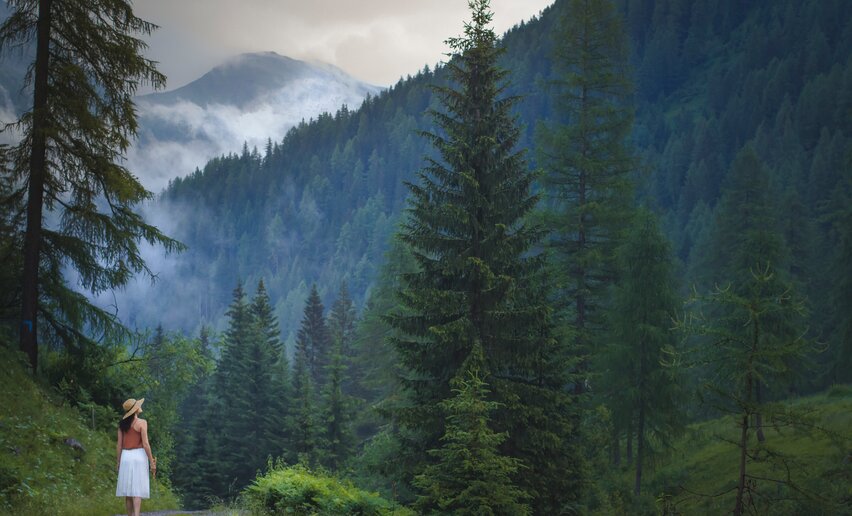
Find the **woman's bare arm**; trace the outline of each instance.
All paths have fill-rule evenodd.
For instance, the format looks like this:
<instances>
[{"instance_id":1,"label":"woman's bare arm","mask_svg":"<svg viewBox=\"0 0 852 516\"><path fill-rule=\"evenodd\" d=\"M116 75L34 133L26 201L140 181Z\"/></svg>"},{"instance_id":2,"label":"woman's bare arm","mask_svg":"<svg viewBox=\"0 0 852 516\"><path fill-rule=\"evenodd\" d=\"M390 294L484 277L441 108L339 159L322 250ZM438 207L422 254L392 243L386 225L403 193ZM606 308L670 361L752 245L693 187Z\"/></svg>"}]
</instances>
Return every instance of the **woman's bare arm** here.
<instances>
[{"instance_id":1,"label":"woman's bare arm","mask_svg":"<svg viewBox=\"0 0 852 516\"><path fill-rule=\"evenodd\" d=\"M116 470L120 469L119 468L122 450L123 438L123 433L119 427L117 436L116 457Z\"/></svg>"}]
</instances>

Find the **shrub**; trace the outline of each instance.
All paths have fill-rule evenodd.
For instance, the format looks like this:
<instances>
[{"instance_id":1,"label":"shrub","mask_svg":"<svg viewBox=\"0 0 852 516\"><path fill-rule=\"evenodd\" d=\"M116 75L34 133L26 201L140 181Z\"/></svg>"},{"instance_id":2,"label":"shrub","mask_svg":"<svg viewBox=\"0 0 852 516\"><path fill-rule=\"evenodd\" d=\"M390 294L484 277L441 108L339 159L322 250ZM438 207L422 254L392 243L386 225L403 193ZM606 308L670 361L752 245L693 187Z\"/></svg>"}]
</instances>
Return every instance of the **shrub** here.
<instances>
[{"instance_id":1,"label":"shrub","mask_svg":"<svg viewBox=\"0 0 852 516\"><path fill-rule=\"evenodd\" d=\"M349 482L318 472L313 472L303 466L277 466L255 480L243 493L243 499L246 506L253 514L289 514L306 515L310 514L331 515L343 514L356 515L405 515L413 513L375 494L360 490Z\"/></svg>"}]
</instances>

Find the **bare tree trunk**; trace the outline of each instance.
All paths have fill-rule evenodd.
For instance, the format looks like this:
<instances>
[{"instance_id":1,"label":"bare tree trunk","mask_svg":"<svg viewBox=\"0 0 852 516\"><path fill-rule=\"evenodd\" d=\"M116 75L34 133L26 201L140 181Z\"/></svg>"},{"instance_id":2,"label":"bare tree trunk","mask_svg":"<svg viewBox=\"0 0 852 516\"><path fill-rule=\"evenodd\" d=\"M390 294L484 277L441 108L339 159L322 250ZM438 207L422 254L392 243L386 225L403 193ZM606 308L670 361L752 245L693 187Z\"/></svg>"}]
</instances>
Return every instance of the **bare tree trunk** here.
<instances>
[{"instance_id":1,"label":"bare tree trunk","mask_svg":"<svg viewBox=\"0 0 852 516\"><path fill-rule=\"evenodd\" d=\"M629 422L627 427L626 446L626 460L627 464L632 464L633 454L633 440L632 417L630 422Z\"/></svg>"},{"instance_id":2,"label":"bare tree trunk","mask_svg":"<svg viewBox=\"0 0 852 516\"><path fill-rule=\"evenodd\" d=\"M756 435L759 442L764 442L766 439L763 431L762 420L762 416L760 412L755 413L755 423ZM755 380L755 384L756 402L758 406L760 405L762 400L761 395L761 384L759 380Z\"/></svg>"},{"instance_id":3,"label":"bare tree trunk","mask_svg":"<svg viewBox=\"0 0 852 516\"><path fill-rule=\"evenodd\" d=\"M741 436L739 446L740 450L739 471L739 476L737 490L736 503L734 511L734 516L741 516L744 511L744 502L743 500L746 488L746 462L748 446L748 440L749 420L752 413L752 394L753 388L752 363L754 356L757 352L759 339L760 329L757 317L753 319L753 339L751 353L748 361L747 368L748 368L745 379L743 406L744 410L741 421Z\"/></svg>"},{"instance_id":4,"label":"bare tree trunk","mask_svg":"<svg viewBox=\"0 0 852 516\"><path fill-rule=\"evenodd\" d=\"M20 333L20 349L28 356L33 372L37 371L38 359L37 333L40 248L42 228L44 187L46 172L46 128L49 49L52 0L39 0L39 17L37 21L37 43L33 82L34 90L32 132L32 141L28 187L26 232L24 238L24 261L22 275L22 311Z\"/></svg>"},{"instance_id":5,"label":"bare tree trunk","mask_svg":"<svg viewBox=\"0 0 852 516\"><path fill-rule=\"evenodd\" d=\"M740 451L739 470L739 477L738 481L736 503L734 511L734 516L742 516L744 509L743 499L745 488L746 460L747 443L749 423L749 415L742 416L741 425Z\"/></svg>"}]
</instances>

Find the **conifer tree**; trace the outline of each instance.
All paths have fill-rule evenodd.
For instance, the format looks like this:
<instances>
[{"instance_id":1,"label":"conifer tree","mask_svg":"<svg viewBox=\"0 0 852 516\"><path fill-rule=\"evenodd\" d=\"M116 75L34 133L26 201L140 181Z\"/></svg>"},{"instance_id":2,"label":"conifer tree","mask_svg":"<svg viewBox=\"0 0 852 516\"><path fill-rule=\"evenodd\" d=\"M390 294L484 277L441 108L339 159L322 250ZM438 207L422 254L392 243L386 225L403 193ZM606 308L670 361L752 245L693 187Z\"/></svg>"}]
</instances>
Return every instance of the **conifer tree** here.
<instances>
[{"instance_id":1,"label":"conifer tree","mask_svg":"<svg viewBox=\"0 0 852 516\"><path fill-rule=\"evenodd\" d=\"M574 326L570 332L574 353L582 358L594 353L595 341L601 338L607 288L614 282L614 250L630 218L632 187L628 176L635 167L628 140L633 122L631 102L632 87L628 78L628 53L620 17L611 0L573 0L565 3L553 55L556 78L552 83L555 99L554 118L537 126L536 132L538 159L545 172L544 181L548 197L543 217L550 232L549 245L554 252L552 280L558 286L555 299L563 300L557 314L562 324ZM584 382L575 383L576 392L582 391ZM581 372L588 367L584 358L579 365Z\"/></svg>"},{"instance_id":2,"label":"conifer tree","mask_svg":"<svg viewBox=\"0 0 852 516\"><path fill-rule=\"evenodd\" d=\"M770 172L757 155L751 144L742 148L737 154L726 178L722 196L715 211L714 225L710 235L711 246L704 259L705 268L703 288L709 289L716 285L723 286L729 284L733 295L750 298L755 288L755 274L761 274L768 266L776 280L786 284L790 281L789 266L789 252L779 226L777 199L772 187ZM771 321L766 321L761 331L766 335L774 335L778 338L784 338L804 332L803 321L794 321L778 318ZM753 378L756 399L759 404L766 399L767 394L761 378ZM784 369L793 368L801 372L812 357L801 357L797 364L787 364ZM763 440L762 415L757 411L755 424L758 437ZM731 305L717 305L718 310L729 310ZM790 384L772 386L777 390L786 388ZM731 314L715 314L725 318ZM795 291L795 286L790 283L789 287Z\"/></svg>"},{"instance_id":3,"label":"conifer tree","mask_svg":"<svg viewBox=\"0 0 852 516\"><path fill-rule=\"evenodd\" d=\"M300 463L314 464L316 458L317 432L315 386L310 373L308 351L303 347L297 347L294 358L293 381L293 397L292 420L289 426L291 434L292 451Z\"/></svg>"},{"instance_id":4,"label":"conifer tree","mask_svg":"<svg viewBox=\"0 0 852 516\"><path fill-rule=\"evenodd\" d=\"M324 390L328 370L330 350L330 337L323 313L324 309L315 284L313 285L305 305L303 319L297 335L293 375L293 398L295 405L293 409L292 436L293 448L300 461L312 464L316 461L322 437L321 418L317 415L320 409L319 396Z\"/></svg>"},{"instance_id":5,"label":"conifer tree","mask_svg":"<svg viewBox=\"0 0 852 516\"><path fill-rule=\"evenodd\" d=\"M325 377L326 367L329 363L331 340L324 315L324 307L321 301L315 284L313 284L308 299L307 299L301 326L298 332L296 344L297 349L304 352L306 360L306 366L315 387L320 390L325 384Z\"/></svg>"},{"instance_id":6,"label":"conifer tree","mask_svg":"<svg viewBox=\"0 0 852 516\"><path fill-rule=\"evenodd\" d=\"M267 456L278 457L288 448L287 421L290 410L289 383L289 365L280 340L280 331L263 280L260 280L251 305L251 313L255 327L254 334L257 339L251 343L254 356L247 372L255 390L253 400L259 426L259 443L260 451L257 457L256 467L262 466Z\"/></svg>"},{"instance_id":7,"label":"conifer tree","mask_svg":"<svg viewBox=\"0 0 852 516\"><path fill-rule=\"evenodd\" d=\"M145 222L133 207L153 196L121 162L136 132L136 111L132 100L138 86L147 82L157 89L165 85L165 77L157 71L155 63L142 55L147 45L135 35L148 35L157 27L135 16L128 0L14 0L9 3L12 13L0 26L0 50L35 44L35 59L26 78L33 88L33 107L12 126L22 133L16 144L0 147L0 169L8 170L16 186L11 195L2 197L2 210L10 215L23 246L19 286L21 311L20 344L35 372L38 361L39 321L47 322L46 329L68 344L95 345L83 332L118 331L122 329L108 311L98 308L65 281L63 273L68 266L76 270L81 287L95 294L126 285L136 272L152 276L137 246L143 240L172 251L182 246ZM45 219L50 214L59 223L48 228Z\"/></svg>"},{"instance_id":8,"label":"conifer tree","mask_svg":"<svg viewBox=\"0 0 852 516\"><path fill-rule=\"evenodd\" d=\"M465 365L451 384L454 395L438 404L447 419L445 435L441 438L441 447L429 452L438 459L437 463L427 466L422 474L415 478L415 484L425 493L419 497L417 505L422 511L470 515L494 514L517 515L530 514L530 508L522 502L526 495L512 483L511 477L519 468L521 461L501 454L498 447L506 440L506 433L495 433L490 427L490 419L499 404L488 400L489 391L481 346L476 343Z\"/></svg>"},{"instance_id":9,"label":"conifer tree","mask_svg":"<svg viewBox=\"0 0 852 516\"><path fill-rule=\"evenodd\" d=\"M346 378L346 372L347 368L342 350L341 341L337 340L333 345L327 373L328 382L323 391L323 412L322 427L323 437L319 454L322 462L325 466L333 470L338 470L351 454L354 446L354 437L351 426L352 420L352 407L351 398L343 390L343 384Z\"/></svg>"},{"instance_id":10,"label":"conifer tree","mask_svg":"<svg viewBox=\"0 0 852 516\"><path fill-rule=\"evenodd\" d=\"M680 399L679 382L672 369L661 365L670 359L670 350L674 348L677 335L671 330L677 307L673 274L674 268L668 243L660 233L653 215L642 210L638 215L626 240L617 252L619 275L608 320L612 329L600 356L601 384L619 436L626 430L628 441L636 435L636 447L634 493L638 496L641 492L643 467L647 460L649 443L667 443L683 426L679 404ZM613 446L620 446L617 438Z\"/></svg>"},{"instance_id":11,"label":"conifer tree","mask_svg":"<svg viewBox=\"0 0 852 516\"><path fill-rule=\"evenodd\" d=\"M221 482L212 489L220 497L230 496L228 490L233 483L242 485L255 470L246 468L246 454L254 459L256 455L255 443L248 440L247 430L253 425L250 395L251 386L246 377L253 339L257 336L249 305L246 300L242 284L238 283L233 292L231 304L226 314L229 318L229 325L224 335L223 348L215 376L211 404L212 413L217 414L214 432L219 450L213 450L219 457L218 469L222 477Z\"/></svg>"},{"instance_id":12,"label":"conifer tree","mask_svg":"<svg viewBox=\"0 0 852 516\"><path fill-rule=\"evenodd\" d=\"M351 454L354 446L354 435L352 430L353 410L353 399L350 394L349 371L352 360L355 328L355 310L345 282L343 282L329 316L328 326L332 345L326 375L328 382L323 391L323 415L324 435L321 455L323 464L336 471Z\"/></svg>"},{"instance_id":13,"label":"conifer tree","mask_svg":"<svg viewBox=\"0 0 852 516\"><path fill-rule=\"evenodd\" d=\"M538 201L529 191L533 176L527 169L522 153L515 149L520 134L510 110L517 99L503 97L506 74L495 65L501 51L490 25L492 14L487 0L469 1L473 20L465 26L464 36L447 41L454 52L446 68L452 84L436 88L443 110L432 112L441 134L427 134L440 158L429 159L416 184L411 184L407 219L403 222L400 239L410 246L419 270L404 276L405 285L399 294L402 308L387 316L390 325L400 333L392 338L401 364L403 393L392 411L406 455L398 460L410 466L409 475L418 475L435 459L423 451L437 448L445 429L439 403L451 397L450 380L458 376L475 342L481 342L485 363L490 373L493 400L502 404L494 420L496 433L509 433L498 453L521 461L535 475L517 474L511 480L532 498L532 509L542 513L558 512L579 496L580 466L571 444L574 430L569 423L570 398L565 389L568 380L559 345L551 336L545 284L535 278L542 266L542 257L529 252L542 234L523 220Z\"/></svg>"},{"instance_id":14,"label":"conifer tree","mask_svg":"<svg viewBox=\"0 0 852 516\"><path fill-rule=\"evenodd\" d=\"M754 492L759 482L767 480L765 475L751 473L748 466L755 462L768 462L767 471L788 471L780 478L768 478L773 484L795 487L789 472L789 463L782 452L758 453L752 434L760 442L765 441L762 431L760 416L777 417L781 425L795 427L801 423L801 417L767 403L760 396L759 385L773 386L792 375L789 365L801 360L812 350L801 332L789 331L779 332L779 328L793 329L801 326L805 314L804 305L790 284L767 262L758 262L752 270L752 279L745 285L728 284L692 301L701 305L678 324L687 335L695 335L705 339L695 350L701 362L714 365L702 388L702 395L723 411L732 415L741 433L736 443L738 455L738 475L733 514L740 515L756 511Z\"/></svg>"},{"instance_id":15,"label":"conifer tree","mask_svg":"<svg viewBox=\"0 0 852 516\"><path fill-rule=\"evenodd\" d=\"M355 308L350 296L347 283L343 282L340 287L337 298L332 306L328 319L328 325L329 335L332 345L339 347L338 352L341 356L342 364L349 368L353 362L354 353L353 344L355 336L355 331L357 322ZM353 388L351 376L347 373L342 387L344 392L351 395Z\"/></svg>"}]
</instances>

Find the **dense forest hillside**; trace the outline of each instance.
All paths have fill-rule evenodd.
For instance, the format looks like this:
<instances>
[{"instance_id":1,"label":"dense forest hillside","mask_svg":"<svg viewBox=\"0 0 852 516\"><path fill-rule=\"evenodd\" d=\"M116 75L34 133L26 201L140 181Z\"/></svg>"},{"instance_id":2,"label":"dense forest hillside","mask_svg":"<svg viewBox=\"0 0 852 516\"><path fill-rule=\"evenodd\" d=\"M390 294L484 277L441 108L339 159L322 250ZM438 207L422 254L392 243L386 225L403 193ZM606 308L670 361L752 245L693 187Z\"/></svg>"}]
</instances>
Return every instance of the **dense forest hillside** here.
<instances>
[{"instance_id":1,"label":"dense forest hillside","mask_svg":"<svg viewBox=\"0 0 852 516\"><path fill-rule=\"evenodd\" d=\"M776 213L773 221L786 236L787 258L811 301L812 331L825 340L833 340L844 318L827 316L837 313L837 274L848 274L838 256L844 216L848 217L850 142L852 135L852 22L852 5L843 1L722 2L646 1L619 2L629 33L636 97L635 141L642 159L636 178L641 197L659 212L682 265L683 284L712 279L712 269L703 278L696 272L711 243L718 202L735 154L750 141L769 172ZM404 204L406 187L430 151L419 132L432 129L426 112L434 103L430 86L445 81L444 67L426 68L359 106L351 106L302 124L266 147L213 159L201 170L173 182L160 201L162 209L172 209L175 235L190 247L179 259L174 276L167 272L154 290L158 303L138 300L127 305L131 325L155 325L194 330L204 323L221 324L230 289L241 279L250 285L264 278L285 335L293 336L309 285L314 281L327 302L341 281L346 280L357 304L362 305L376 276L376 269ZM550 94L552 35L564 2L557 2L538 18L517 26L503 36L503 64L511 73L510 93L524 96L516 111L524 128L519 147L530 148L537 123L551 117L553 101Z\"/></svg>"},{"instance_id":2,"label":"dense forest hillside","mask_svg":"<svg viewBox=\"0 0 852 516\"><path fill-rule=\"evenodd\" d=\"M142 53L153 26L133 16L129 0L83 1L9 2L12 14L0 28L0 50L35 39L32 110L2 132L0 144L0 256L0 346L8 352L0 376L0 505L14 512L45 513L50 500L77 493L69 512L103 512L102 495L114 480L105 447L126 397L145 398L163 504L191 509L378 514L845 514L852 508L849 420L852 346L852 3L844 0L738 0L561 0L498 37L489 0L471 0L463 34L445 40L448 59L378 92L266 138L240 129L221 149L238 149L174 180L156 198L139 181L130 142L144 116L132 97L138 84L164 85L164 78ZM165 99L162 114L175 116L188 97L228 116L261 103L279 115L292 107L278 87L307 69L277 54L247 55ZM13 349L17 339L31 367L33 384ZM256 88L233 94L245 80Z\"/></svg>"}]
</instances>

